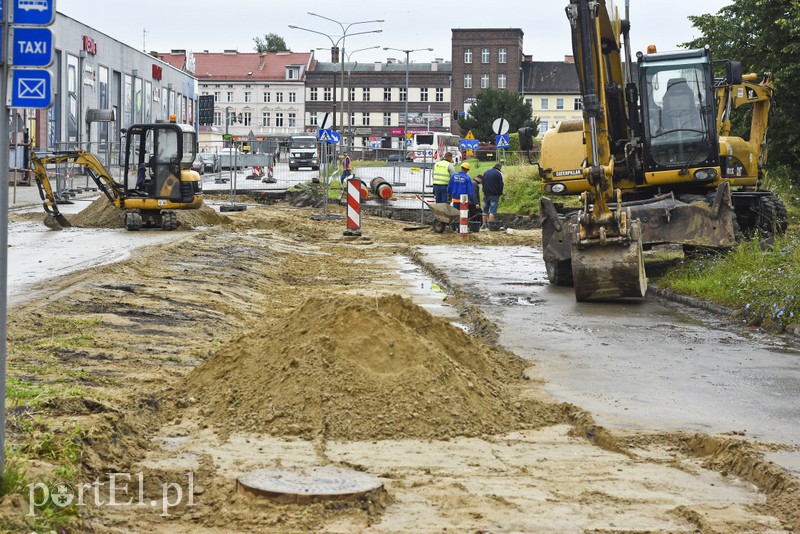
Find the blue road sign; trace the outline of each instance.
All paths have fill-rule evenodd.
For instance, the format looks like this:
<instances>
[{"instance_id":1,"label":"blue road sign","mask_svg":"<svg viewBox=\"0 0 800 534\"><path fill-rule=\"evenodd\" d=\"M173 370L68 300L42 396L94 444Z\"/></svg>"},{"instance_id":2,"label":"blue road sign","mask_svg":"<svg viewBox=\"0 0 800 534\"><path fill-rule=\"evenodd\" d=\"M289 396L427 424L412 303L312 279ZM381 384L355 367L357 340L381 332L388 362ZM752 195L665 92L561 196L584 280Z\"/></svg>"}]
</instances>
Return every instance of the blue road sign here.
<instances>
[{"instance_id":1,"label":"blue road sign","mask_svg":"<svg viewBox=\"0 0 800 534\"><path fill-rule=\"evenodd\" d=\"M479 140L472 140L462 139L460 142L460 148L466 150L477 150L479 144Z\"/></svg>"},{"instance_id":2,"label":"blue road sign","mask_svg":"<svg viewBox=\"0 0 800 534\"><path fill-rule=\"evenodd\" d=\"M329 129L322 129L318 130L318 138L320 142L330 142L330 138L332 131Z\"/></svg>"},{"instance_id":3,"label":"blue road sign","mask_svg":"<svg viewBox=\"0 0 800 534\"><path fill-rule=\"evenodd\" d=\"M49 28L31 27L11 27L11 43L12 49L11 66L38 67L49 67L53 60L53 37L52 32Z\"/></svg>"},{"instance_id":4,"label":"blue road sign","mask_svg":"<svg viewBox=\"0 0 800 534\"><path fill-rule=\"evenodd\" d=\"M496 136L496 147L499 148L508 148L509 146L509 138L508 134L502 134L504 135L500 135Z\"/></svg>"},{"instance_id":5,"label":"blue road sign","mask_svg":"<svg viewBox=\"0 0 800 534\"><path fill-rule=\"evenodd\" d=\"M28 108L49 108L52 104L52 74L49 70L29 69L16 69L12 71L12 84L11 107Z\"/></svg>"},{"instance_id":6,"label":"blue road sign","mask_svg":"<svg viewBox=\"0 0 800 534\"><path fill-rule=\"evenodd\" d=\"M341 140L341 135L340 133L335 131L331 131L331 136L330 143L336 145L340 144Z\"/></svg>"},{"instance_id":7,"label":"blue road sign","mask_svg":"<svg viewBox=\"0 0 800 534\"><path fill-rule=\"evenodd\" d=\"M55 13L54 6L55 0L12 0L13 4L12 14L13 18L9 21L16 25L49 25L53 22Z\"/></svg>"}]
</instances>

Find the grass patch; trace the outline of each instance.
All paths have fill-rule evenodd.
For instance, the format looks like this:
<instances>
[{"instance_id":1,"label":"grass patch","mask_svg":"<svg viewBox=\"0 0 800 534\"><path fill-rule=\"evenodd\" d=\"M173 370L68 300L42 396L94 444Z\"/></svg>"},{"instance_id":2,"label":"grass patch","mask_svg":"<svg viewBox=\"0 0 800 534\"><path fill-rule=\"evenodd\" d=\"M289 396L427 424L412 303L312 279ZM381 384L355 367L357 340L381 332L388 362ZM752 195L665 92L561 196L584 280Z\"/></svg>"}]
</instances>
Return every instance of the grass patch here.
<instances>
[{"instance_id":1,"label":"grass patch","mask_svg":"<svg viewBox=\"0 0 800 534\"><path fill-rule=\"evenodd\" d=\"M69 398L74 397L81 398L86 397L86 393L83 389L76 387L65 387L44 382L30 381L23 380L13 376L8 376L6 382L6 399L14 405L23 405L33 407L40 406L55 398Z\"/></svg>"},{"instance_id":2,"label":"grass patch","mask_svg":"<svg viewBox=\"0 0 800 534\"><path fill-rule=\"evenodd\" d=\"M786 236L775 240L772 246L766 246L757 239L740 243L727 253L710 253L684 260L677 268L666 273L658 282L663 286L675 291L722 304L734 308L744 324L780 329L800 324L800 254L800 239L796 236Z\"/></svg>"}]
</instances>

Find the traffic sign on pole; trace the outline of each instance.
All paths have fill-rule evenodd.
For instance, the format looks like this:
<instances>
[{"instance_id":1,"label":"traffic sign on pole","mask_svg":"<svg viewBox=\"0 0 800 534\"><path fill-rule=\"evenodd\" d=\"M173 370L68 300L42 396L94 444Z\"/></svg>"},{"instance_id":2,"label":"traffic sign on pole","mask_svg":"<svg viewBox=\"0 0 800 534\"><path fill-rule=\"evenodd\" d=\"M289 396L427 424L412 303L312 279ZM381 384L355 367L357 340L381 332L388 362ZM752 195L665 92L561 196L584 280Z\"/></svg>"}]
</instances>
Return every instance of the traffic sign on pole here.
<instances>
[{"instance_id":1,"label":"traffic sign on pole","mask_svg":"<svg viewBox=\"0 0 800 534\"><path fill-rule=\"evenodd\" d=\"M502 135L497 135L496 138L496 146L498 149L501 148L508 148L509 146L509 137L506 133Z\"/></svg>"},{"instance_id":2,"label":"traffic sign on pole","mask_svg":"<svg viewBox=\"0 0 800 534\"><path fill-rule=\"evenodd\" d=\"M11 39L10 39L12 50L9 59L10 66L25 67L47 67L51 65L53 60L53 36L52 32L49 28L29 27L12 27L10 30Z\"/></svg>"},{"instance_id":3,"label":"traffic sign on pole","mask_svg":"<svg viewBox=\"0 0 800 534\"><path fill-rule=\"evenodd\" d=\"M55 15L54 4L55 0L13 0L14 4L9 22L18 25L39 25L46 26L52 24Z\"/></svg>"},{"instance_id":4,"label":"traffic sign on pole","mask_svg":"<svg viewBox=\"0 0 800 534\"><path fill-rule=\"evenodd\" d=\"M49 108L52 104L52 93L53 87L52 78L52 74L49 70L27 69L16 69L12 71L11 103L11 107L28 108Z\"/></svg>"},{"instance_id":5,"label":"traffic sign on pole","mask_svg":"<svg viewBox=\"0 0 800 534\"><path fill-rule=\"evenodd\" d=\"M503 135L507 133L509 129L509 125L508 121L502 118L499 118L493 121L492 127L495 134L499 135Z\"/></svg>"}]
</instances>

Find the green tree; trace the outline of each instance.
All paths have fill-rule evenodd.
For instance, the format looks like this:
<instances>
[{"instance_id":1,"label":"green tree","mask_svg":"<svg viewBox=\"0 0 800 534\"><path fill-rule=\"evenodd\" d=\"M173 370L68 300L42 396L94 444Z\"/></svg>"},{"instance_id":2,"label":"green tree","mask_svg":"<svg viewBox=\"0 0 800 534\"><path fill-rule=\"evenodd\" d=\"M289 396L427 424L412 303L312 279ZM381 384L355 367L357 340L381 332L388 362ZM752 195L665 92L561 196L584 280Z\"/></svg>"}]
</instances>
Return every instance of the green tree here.
<instances>
[{"instance_id":1,"label":"green tree","mask_svg":"<svg viewBox=\"0 0 800 534\"><path fill-rule=\"evenodd\" d=\"M495 134L492 129L493 122L500 117L509 121L509 132L515 132L522 127L533 127L538 133L538 119L532 118L532 105L525 102L521 94L499 89L486 89L479 92L476 97L476 102L470 107L468 115L464 118L458 120L459 129L463 132L472 131L475 138L483 142L494 142Z\"/></svg>"},{"instance_id":2,"label":"green tree","mask_svg":"<svg viewBox=\"0 0 800 534\"><path fill-rule=\"evenodd\" d=\"M275 33L270 33L265 35L263 39L259 37L254 37L255 46L255 50L259 53L284 51L289 50L283 38Z\"/></svg>"},{"instance_id":3,"label":"green tree","mask_svg":"<svg viewBox=\"0 0 800 534\"><path fill-rule=\"evenodd\" d=\"M718 13L689 17L693 25L703 33L701 37L683 45L692 48L700 48L708 43L715 59L728 59L740 61L744 72L762 73L770 70L774 77L775 89L768 141L770 167L782 167L786 169L796 169L800 164L800 86L797 82L800 76L800 0L733 0L732 4L721 9Z\"/></svg>"}]
</instances>

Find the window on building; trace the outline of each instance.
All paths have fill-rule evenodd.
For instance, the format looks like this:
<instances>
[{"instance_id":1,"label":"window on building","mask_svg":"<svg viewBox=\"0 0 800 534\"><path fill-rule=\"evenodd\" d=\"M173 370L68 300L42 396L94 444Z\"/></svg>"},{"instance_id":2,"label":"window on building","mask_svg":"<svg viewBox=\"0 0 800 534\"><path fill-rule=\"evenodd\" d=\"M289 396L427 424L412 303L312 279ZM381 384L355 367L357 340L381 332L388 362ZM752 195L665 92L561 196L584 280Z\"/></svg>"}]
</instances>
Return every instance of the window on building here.
<instances>
[{"instance_id":1,"label":"window on building","mask_svg":"<svg viewBox=\"0 0 800 534\"><path fill-rule=\"evenodd\" d=\"M539 127L539 133L543 133L548 130L549 126L548 121L544 120L540 120Z\"/></svg>"},{"instance_id":2,"label":"window on building","mask_svg":"<svg viewBox=\"0 0 800 534\"><path fill-rule=\"evenodd\" d=\"M252 92L250 91L245 91L244 96L244 101L245 103L249 103L252 102Z\"/></svg>"},{"instance_id":3,"label":"window on building","mask_svg":"<svg viewBox=\"0 0 800 534\"><path fill-rule=\"evenodd\" d=\"M481 89L485 89L489 88L489 74L482 74L481 77Z\"/></svg>"},{"instance_id":4,"label":"window on building","mask_svg":"<svg viewBox=\"0 0 800 534\"><path fill-rule=\"evenodd\" d=\"M420 91L420 101L422 102L426 102L429 100L428 95L428 88L421 88Z\"/></svg>"},{"instance_id":5,"label":"window on building","mask_svg":"<svg viewBox=\"0 0 800 534\"><path fill-rule=\"evenodd\" d=\"M540 109L543 110L549 110L549 99L547 98L541 98L540 101Z\"/></svg>"},{"instance_id":6,"label":"window on building","mask_svg":"<svg viewBox=\"0 0 800 534\"><path fill-rule=\"evenodd\" d=\"M354 88L350 88L349 91L349 100L351 101L355 101L356 99L356 89Z\"/></svg>"},{"instance_id":7,"label":"window on building","mask_svg":"<svg viewBox=\"0 0 800 534\"><path fill-rule=\"evenodd\" d=\"M291 112L289 113L288 114L288 126L291 127L297 127L296 114L297 113Z\"/></svg>"},{"instance_id":8,"label":"window on building","mask_svg":"<svg viewBox=\"0 0 800 534\"><path fill-rule=\"evenodd\" d=\"M435 95L436 102L443 102L444 100L444 88L440 87L436 88L436 97Z\"/></svg>"},{"instance_id":9,"label":"window on building","mask_svg":"<svg viewBox=\"0 0 800 534\"><path fill-rule=\"evenodd\" d=\"M403 102L407 101L407 94L406 89L405 87L401 87L399 90L400 97L399 101Z\"/></svg>"},{"instance_id":10,"label":"window on building","mask_svg":"<svg viewBox=\"0 0 800 534\"><path fill-rule=\"evenodd\" d=\"M318 89L315 87L311 87L309 93L309 100L312 101L317 101L318 99Z\"/></svg>"},{"instance_id":11,"label":"window on building","mask_svg":"<svg viewBox=\"0 0 800 534\"><path fill-rule=\"evenodd\" d=\"M575 97L573 103L573 110L582 110L582 98L580 97Z\"/></svg>"},{"instance_id":12,"label":"window on building","mask_svg":"<svg viewBox=\"0 0 800 534\"><path fill-rule=\"evenodd\" d=\"M288 95L288 102L296 102L297 100L297 96L296 92L289 92Z\"/></svg>"},{"instance_id":13,"label":"window on building","mask_svg":"<svg viewBox=\"0 0 800 534\"><path fill-rule=\"evenodd\" d=\"M526 98L525 101L528 104L532 107L533 107L533 99L531 98Z\"/></svg>"},{"instance_id":14,"label":"window on building","mask_svg":"<svg viewBox=\"0 0 800 534\"><path fill-rule=\"evenodd\" d=\"M504 48L499 48L498 53L498 61L501 65L507 63L507 48L502 47Z\"/></svg>"},{"instance_id":15,"label":"window on building","mask_svg":"<svg viewBox=\"0 0 800 534\"><path fill-rule=\"evenodd\" d=\"M471 64L472 62L472 48L465 48L464 51L464 63L467 64Z\"/></svg>"},{"instance_id":16,"label":"window on building","mask_svg":"<svg viewBox=\"0 0 800 534\"><path fill-rule=\"evenodd\" d=\"M243 113L242 118L242 122L244 126L251 126L252 124L252 113L248 111L244 112Z\"/></svg>"},{"instance_id":17,"label":"window on building","mask_svg":"<svg viewBox=\"0 0 800 534\"><path fill-rule=\"evenodd\" d=\"M471 89L472 87L472 75L470 74L465 74L464 77L464 88L467 89Z\"/></svg>"},{"instance_id":18,"label":"window on building","mask_svg":"<svg viewBox=\"0 0 800 534\"><path fill-rule=\"evenodd\" d=\"M506 74L499 74L498 77L498 88L501 89L505 89L507 86L507 78Z\"/></svg>"},{"instance_id":19,"label":"window on building","mask_svg":"<svg viewBox=\"0 0 800 534\"><path fill-rule=\"evenodd\" d=\"M271 93L267 91L263 95L263 102L266 103L270 103L271 101Z\"/></svg>"},{"instance_id":20,"label":"window on building","mask_svg":"<svg viewBox=\"0 0 800 534\"><path fill-rule=\"evenodd\" d=\"M362 114L362 125L365 126L370 126L370 113L366 112Z\"/></svg>"},{"instance_id":21,"label":"window on building","mask_svg":"<svg viewBox=\"0 0 800 534\"><path fill-rule=\"evenodd\" d=\"M288 66L290 67L286 67L286 79L291 80L299 79L300 73L300 67L298 66Z\"/></svg>"},{"instance_id":22,"label":"window on building","mask_svg":"<svg viewBox=\"0 0 800 534\"><path fill-rule=\"evenodd\" d=\"M284 100L284 96L283 92L276 92L275 97L275 102L278 103L282 103Z\"/></svg>"},{"instance_id":23,"label":"window on building","mask_svg":"<svg viewBox=\"0 0 800 534\"><path fill-rule=\"evenodd\" d=\"M324 88L323 96L323 100L326 101L332 101L332 89L328 87Z\"/></svg>"},{"instance_id":24,"label":"window on building","mask_svg":"<svg viewBox=\"0 0 800 534\"><path fill-rule=\"evenodd\" d=\"M278 127L283 127L284 125L284 116L282 112L276 112L275 117L275 126Z\"/></svg>"},{"instance_id":25,"label":"window on building","mask_svg":"<svg viewBox=\"0 0 800 534\"><path fill-rule=\"evenodd\" d=\"M391 120L393 115L389 112L384 112L383 115L383 126L391 126L392 122Z\"/></svg>"},{"instance_id":26,"label":"window on building","mask_svg":"<svg viewBox=\"0 0 800 534\"><path fill-rule=\"evenodd\" d=\"M556 109L559 110L563 110L564 108L564 98L557 98L556 101Z\"/></svg>"},{"instance_id":27,"label":"window on building","mask_svg":"<svg viewBox=\"0 0 800 534\"><path fill-rule=\"evenodd\" d=\"M366 102L366 101L370 101L370 89L366 87L362 88L362 100Z\"/></svg>"},{"instance_id":28,"label":"window on building","mask_svg":"<svg viewBox=\"0 0 800 534\"><path fill-rule=\"evenodd\" d=\"M217 126L221 126L222 124L222 116L221 112L214 112L214 125Z\"/></svg>"},{"instance_id":29,"label":"window on building","mask_svg":"<svg viewBox=\"0 0 800 534\"><path fill-rule=\"evenodd\" d=\"M216 91L212 94L214 94L214 102L216 103L220 102L221 98L221 93L220 91Z\"/></svg>"},{"instance_id":30,"label":"window on building","mask_svg":"<svg viewBox=\"0 0 800 534\"><path fill-rule=\"evenodd\" d=\"M263 112L262 115L262 125L266 127L270 127L271 125L271 113L269 112Z\"/></svg>"},{"instance_id":31,"label":"window on building","mask_svg":"<svg viewBox=\"0 0 800 534\"><path fill-rule=\"evenodd\" d=\"M490 49L488 48L482 48L481 53L481 63L484 64L488 64L490 60Z\"/></svg>"},{"instance_id":32,"label":"window on building","mask_svg":"<svg viewBox=\"0 0 800 534\"><path fill-rule=\"evenodd\" d=\"M318 126L318 121L317 114L313 113L309 113L309 119L308 124L312 126Z\"/></svg>"},{"instance_id":33,"label":"window on building","mask_svg":"<svg viewBox=\"0 0 800 534\"><path fill-rule=\"evenodd\" d=\"M388 102L392 100L391 95L391 88L389 87L384 87L384 92L383 101Z\"/></svg>"},{"instance_id":34,"label":"window on building","mask_svg":"<svg viewBox=\"0 0 800 534\"><path fill-rule=\"evenodd\" d=\"M234 100L234 92L232 91L228 91L227 94L227 102L233 102Z\"/></svg>"}]
</instances>

